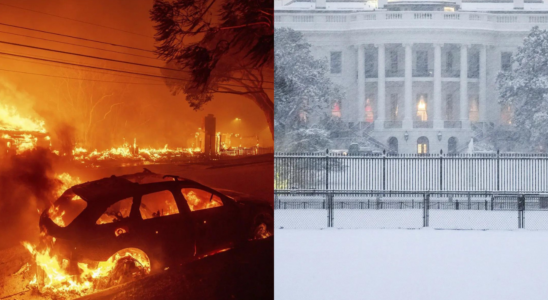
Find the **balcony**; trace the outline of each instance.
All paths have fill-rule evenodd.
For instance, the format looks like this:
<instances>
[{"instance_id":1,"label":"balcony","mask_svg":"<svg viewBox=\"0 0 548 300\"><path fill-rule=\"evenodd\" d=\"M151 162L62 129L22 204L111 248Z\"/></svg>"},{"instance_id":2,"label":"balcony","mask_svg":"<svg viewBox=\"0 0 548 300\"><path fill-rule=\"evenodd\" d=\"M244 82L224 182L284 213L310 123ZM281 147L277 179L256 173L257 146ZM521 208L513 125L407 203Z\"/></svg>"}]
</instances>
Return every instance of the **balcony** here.
<instances>
[{"instance_id":1,"label":"balcony","mask_svg":"<svg viewBox=\"0 0 548 300\"><path fill-rule=\"evenodd\" d=\"M301 10L297 11L286 11L276 8L275 27L288 27L287 23L292 23L290 27L296 30L312 29L317 30L327 29L334 30L352 30L361 29L368 30L392 28L421 29L426 28L440 28L470 30L493 30L528 31L534 26L538 26L542 29L547 28L548 17L545 13L525 12L502 13L492 12L470 12L460 11L454 12L434 11L421 13L413 11L374 11L358 12L316 13L312 11Z\"/></svg>"},{"instance_id":2,"label":"balcony","mask_svg":"<svg viewBox=\"0 0 548 300\"><path fill-rule=\"evenodd\" d=\"M395 70L391 70L389 69L385 71L386 77L404 77L404 71L403 69Z\"/></svg>"},{"instance_id":3,"label":"balcony","mask_svg":"<svg viewBox=\"0 0 548 300\"><path fill-rule=\"evenodd\" d=\"M393 121L385 121L384 123L384 127L385 129L389 129L402 128L402 121L399 121L395 120Z\"/></svg>"},{"instance_id":4,"label":"balcony","mask_svg":"<svg viewBox=\"0 0 548 300\"><path fill-rule=\"evenodd\" d=\"M461 121L444 121L444 128L462 128L462 126Z\"/></svg>"},{"instance_id":5,"label":"balcony","mask_svg":"<svg viewBox=\"0 0 548 300\"><path fill-rule=\"evenodd\" d=\"M413 77L433 77L433 70L431 69L413 69Z\"/></svg>"},{"instance_id":6,"label":"balcony","mask_svg":"<svg viewBox=\"0 0 548 300\"><path fill-rule=\"evenodd\" d=\"M413 121L413 128L433 128L433 122L431 121Z\"/></svg>"}]
</instances>

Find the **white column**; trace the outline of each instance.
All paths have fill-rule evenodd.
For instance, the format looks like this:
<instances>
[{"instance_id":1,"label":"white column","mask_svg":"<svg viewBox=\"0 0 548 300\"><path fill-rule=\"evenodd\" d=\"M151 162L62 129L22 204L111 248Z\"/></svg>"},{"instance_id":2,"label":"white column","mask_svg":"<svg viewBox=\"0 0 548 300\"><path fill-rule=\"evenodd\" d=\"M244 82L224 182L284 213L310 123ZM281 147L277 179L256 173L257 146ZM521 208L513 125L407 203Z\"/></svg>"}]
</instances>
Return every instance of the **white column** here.
<instances>
[{"instance_id":1,"label":"white column","mask_svg":"<svg viewBox=\"0 0 548 300\"><path fill-rule=\"evenodd\" d=\"M385 54L385 44L377 44L378 52L378 82L377 111L377 115L375 128L379 129L384 128L385 114Z\"/></svg>"},{"instance_id":2,"label":"white column","mask_svg":"<svg viewBox=\"0 0 548 300\"><path fill-rule=\"evenodd\" d=\"M479 122L486 122L486 83L487 72L486 49L487 47L484 45L480 45L480 51L479 82Z\"/></svg>"},{"instance_id":3,"label":"white column","mask_svg":"<svg viewBox=\"0 0 548 300\"><path fill-rule=\"evenodd\" d=\"M468 49L469 45L465 44L461 44L460 63L460 102L459 106L460 108L459 119L461 122L463 128L469 128L469 117L468 112L469 108L468 97Z\"/></svg>"},{"instance_id":4,"label":"white column","mask_svg":"<svg viewBox=\"0 0 548 300\"><path fill-rule=\"evenodd\" d=\"M364 45L358 45L357 58L358 74L357 78L358 82L357 83L358 89L357 98L358 96L357 102L358 108L357 106L358 112L358 122L364 122L365 120L365 64L365 57Z\"/></svg>"},{"instance_id":5,"label":"white column","mask_svg":"<svg viewBox=\"0 0 548 300\"><path fill-rule=\"evenodd\" d=\"M442 111L441 74L441 48L442 44L436 43L434 45L434 96L433 94L434 102L434 108L433 127L440 130L444 126L443 122Z\"/></svg>"},{"instance_id":6,"label":"white column","mask_svg":"<svg viewBox=\"0 0 548 300\"><path fill-rule=\"evenodd\" d=\"M405 71L404 94L404 111L403 128L408 129L412 129L413 117L413 107L414 107L412 98L412 44L404 44L405 50Z\"/></svg>"}]
</instances>

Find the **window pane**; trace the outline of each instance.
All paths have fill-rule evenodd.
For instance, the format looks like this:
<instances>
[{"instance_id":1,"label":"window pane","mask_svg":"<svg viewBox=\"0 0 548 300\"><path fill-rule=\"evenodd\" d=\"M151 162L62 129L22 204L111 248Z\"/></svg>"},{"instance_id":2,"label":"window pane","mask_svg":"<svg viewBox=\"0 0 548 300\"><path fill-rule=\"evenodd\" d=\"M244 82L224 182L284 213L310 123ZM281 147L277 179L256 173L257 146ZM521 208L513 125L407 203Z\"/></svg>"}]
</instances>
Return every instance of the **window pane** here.
<instances>
[{"instance_id":1,"label":"window pane","mask_svg":"<svg viewBox=\"0 0 548 300\"><path fill-rule=\"evenodd\" d=\"M204 190L192 188L183 188L181 191L188 204L191 211L201 210L210 208L219 207L223 205L222 200L217 196L211 193Z\"/></svg>"},{"instance_id":2,"label":"window pane","mask_svg":"<svg viewBox=\"0 0 548 300\"><path fill-rule=\"evenodd\" d=\"M171 192L166 190L158 192L143 195L141 199L140 212L143 219L147 219L164 216L171 215L179 213L176 203Z\"/></svg>"},{"instance_id":3,"label":"window pane","mask_svg":"<svg viewBox=\"0 0 548 300\"><path fill-rule=\"evenodd\" d=\"M341 73L342 67L342 52L331 52L330 68L332 74L336 74Z\"/></svg>"},{"instance_id":4,"label":"window pane","mask_svg":"<svg viewBox=\"0 0 548 300\"><path fill-rule=\"evenodd\" d=\"M96 224L105 224L110 223L117 222L129 217L130 212L133 201L133 197L130 197L119 201L110 206L97 221Z\"/></svg>"}]
</instances>

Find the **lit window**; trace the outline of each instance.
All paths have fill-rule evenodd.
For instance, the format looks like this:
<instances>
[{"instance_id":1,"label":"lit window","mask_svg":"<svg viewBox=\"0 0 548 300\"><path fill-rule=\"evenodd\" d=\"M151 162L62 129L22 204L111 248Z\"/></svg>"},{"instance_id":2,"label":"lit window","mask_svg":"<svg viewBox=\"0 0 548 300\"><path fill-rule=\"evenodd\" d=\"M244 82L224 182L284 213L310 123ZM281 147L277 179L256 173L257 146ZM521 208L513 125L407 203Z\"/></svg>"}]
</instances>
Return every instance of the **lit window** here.
<instances>
[{"instance_id":1,"label":"lit window","mask_svg":"<svg viewBox=\"0 0 548 300\"><path fill-rule=\"evenodd\" d=\"M477 97L476 97L471 97L470 99L469 108L470 106L469 113L469 120L472 122L477 122L479 119L478 99Z\"/></svg>"},{"instance_id":2,"label":"lit window","mask_svg":"<svg viewBox=\"0 0 548 300\"><path fill-rule=\"evenodd\" d=\"M391 121L397 121L398 117L398 94L391 94L390 97L390 117Z\"/></svg>"},{"instance_id":3,"label":"lit window","mask_svg":"<svg viewBox=\"0 0 548 300\"><path fill-rule=\"evenodd\" d=\"M420 95L419 96L419 100L417 106L417 117L419 121L427 121L428 119L427 112L426 95L422 94Z\"/></svg>"},{"instance_id":4,"label":"lit window","mask_svg":"<svg viewBox=\"0 0 548 300\"><path fill-rule=\"evenodd\" d=\"M452 7L444 7L444 11L449 12L454 12L454 8Z\"/></svg>"},{"instance_id":5,"label":"lit window","mask_svg":"<svg viewBox=\"0 0 548 300\"><path fill-rule=\"evenodd\" d=\"M370 103L370 98L366 99L365 114L365 122L372 123L374 122L374 115L372 107Z\"/></svg>"},{"instance_id":6,"label":"lit window","mask_svg":"<svg viewBox=\"0 0 548 300\"><path fill-rule=\"evenodd\" d=\"M163 191L143 195L141 199L140 212L143 219L148 219L176 214L180 213L179 212L176 203L172 194L170 191L165 190Z\"/></svg>"},{"instance_id":7,"label":"lit window","mask_svg":"<svg viewBox=\"0 0 548 300\"><path fill-rule=\"evenodd\" d=\"M113 204L109 207L107 209L103 215L97 220L96 224L105 224L110 223L117 222L129 217L130 212L133 201L133 197L131 197L119 201Z\"/></svg>"},{"instance_id":8,"label":"lit window","mask_svg":"<svg viewBox=\"0 0 548 300\"><path fill-rule=\"evenodd\" d=\"M513 112L513 110L511 106L509 105L503 105L502 109L501 110L501 120L503 124L512 124Z\"/></svg>"},{"instance_id":9,"label":"lit window","mask_svg":"<svg viewBox=\"0 0 548 300\"><path fill-rule=\"evenodd\" d=\"M417 141L417 153L420 154L427 154L429 149L429 142L428 138L424 137L420 137Z\"/></svg>"},{"instance_id":10,"label":"lit window","mask_svg":"<svg viewBox=\"0 0 548 300\"><path fill-rule=\"evenodd\" d=\"M181 191L184 197L188 204L191 211L195 211L200 210L223 206L222 200L217 196L207 191L201 189L191 188L183 188Z\"/></svg>"},{"instance_id":11,"label":"lit window","mask_svg":"<svg viewBox=\"0 0 548 300\"><path fill-rule=\"evenodd\" d=\"M332 111L332 115L333 117L337 117L340 118L341 116L340 106L338 102L336 102L333 104Z\"/></svg>"},{"instance_id":12,"label":"lit window","mask_svg":"<svg viewBox=\"0 0 548 300\"><path fill-rule=\"evenodd\" d=\"M305 111L301 111L299 114L299 118L301 122L306 123L307 123L308 119L307 112Z\"/></svg>"}]
</instances>

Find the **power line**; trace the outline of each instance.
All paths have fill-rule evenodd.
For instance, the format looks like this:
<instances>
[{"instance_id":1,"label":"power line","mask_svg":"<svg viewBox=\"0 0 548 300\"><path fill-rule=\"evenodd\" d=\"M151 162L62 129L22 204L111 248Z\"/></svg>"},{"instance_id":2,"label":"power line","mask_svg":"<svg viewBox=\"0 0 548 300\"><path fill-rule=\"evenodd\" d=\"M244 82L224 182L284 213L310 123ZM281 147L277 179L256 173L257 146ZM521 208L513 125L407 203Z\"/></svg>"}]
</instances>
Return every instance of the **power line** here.
<instances>
[{"instance_id":1,"label":"power line","mask_svg":"<svg viewBox=\"0 0 548 300\"><path fill-rule=\"evenodd\" d=\"M103 60L113 62L126 64L157 69L188 73L191 71L182 70L171 68L149 65L147 64L137 63L121 60L107 58L103 57L95 56L66 51L57 50L49 48L40 47L10 42L0 40L0 44L5 44L23 47L40 50L58 53L77 56L88 58ZM255 81L250 79L243 79L231 77L227 77L227 78L239 80L250 81ZM262 81L269 84L274 82L268 81Z\"/></svg>"},{"instance_id":2,"label":"power line","mask_svg":"<svg viewBox=\"0 0 548 300\"><path fill-rule=\"evenodd\" d=\"M13 35L30 38L42 40L47 41L64 44L81 47L97 50L105 51L115 53L127 55L155 60L160 60L157 58L155 58L142 55L124 52L117 51L94 47L78 44L73 43L65 42L49 39L37 37L32 36L28 35L14 33L0 30L0 33L3 33Z\"/></svg>"},{"instance_id":3,"label":"power line","mask_svg":"<svg viewBox=\"0 0 548 300\"><path fill-rule=\"evenodd\" d=\"M42 14L55 17L72 21L81 23L100 27L104 28L118 31L135 35L150 38L152 38L152 36L148 36L146 35L133 32L120 29L107 26L94 23L66 17L53 14L35 10L20 7L4 3L0 3L0 5L6 6L22 10L30 11L36 13Z\"/></svg>"},{"instance_id":4,"label":"power line","mask_svg":"<svg viewBox=\"0 0 548 300\"><path fill-rule=\"evenodd\" d=\"M43 62L36 61L23 58L23 59L12 57L2 57L2 59L4 59L29 63L43 65L52 67L56 67L73 70L77 68L75 68L70 66L60 66L55 63ZM140 76L134 76L119 74L114 74L111 72L96 70L85 70L85 72L104 74L126 78L138 78L142 79L142 77ZM35 57L42 58L46 58L47 60L47 57L43 57L37 56ZM152 78L148 80L158 80L156 79L152 79Z\"/></svg>"},{"instance_id":5,"label":"power line","mask_svg":"<svg viewBox=\"0 0 548 300\"><path fill-rule=\"evenodd\" d=\"M17 57L32 59L44 61L57 63L69 65L95 69L110 71L128 74L135 75L157 78L168 79L180 81L184 81L189 82L189 80L179 78L143 73L136 72L123 70L113 69L96 66L79 64L77 63L66 62L62 61L58 61L51 59L38 58L30 56L10 53L6 52L0 52L0 54ZM221 86L228 86L237 87L241 88L243 86L234 85L230 84L218 85ZM262 88L264 89L273 90L273 88ZM252 92L259 92L258 90Z\"/></svg>"},{"instance_id":6,"label":"power line","mask_svg":"<svg viewBox=\"0 0 548 300\"><path fill-rule=\"evenodd\" d=\"M57 78L70 79L77 80L92 81L99 82L112 83L129 84L150 85L166 85L163 83L156 83L134 82L123 82L115 81L99 80L82 78L70 77L61 76L46 74L36 73L21 71L4 69L0 69L2 71L12 72L25 74L34 75Z\"/></svg>"},{"instance_id":7,"label":"power line","mask_svg":"<svg viewBox=\"0 0 548 300\"><path fill-rule=\"evenodd\" d=\"M0 25L11 27L15 28L28 30L43 33L59 36L82 40L86 41L99 43L111 46L126 48L136 50L152 53L156 53L154 51L141 48L122 45L108 42L95 40L81 37L64 34L58 33L42 30L31 28L15 25L4 23L0 23Z\"/></svg>"}]
</instances>

